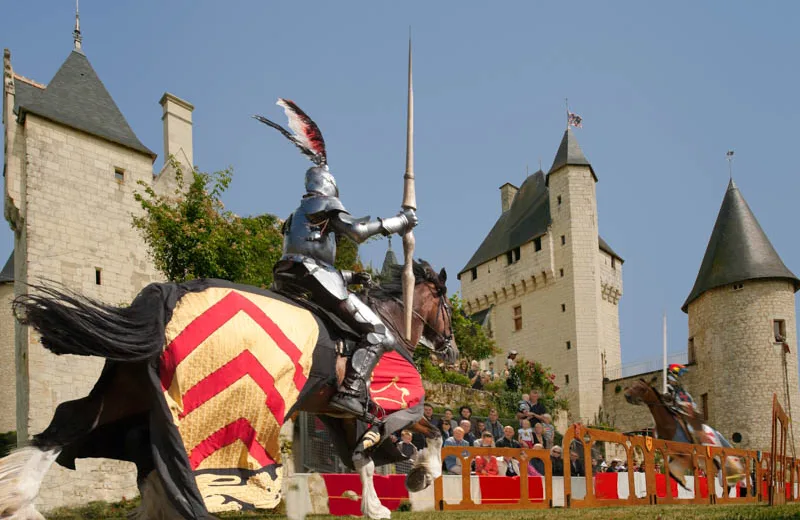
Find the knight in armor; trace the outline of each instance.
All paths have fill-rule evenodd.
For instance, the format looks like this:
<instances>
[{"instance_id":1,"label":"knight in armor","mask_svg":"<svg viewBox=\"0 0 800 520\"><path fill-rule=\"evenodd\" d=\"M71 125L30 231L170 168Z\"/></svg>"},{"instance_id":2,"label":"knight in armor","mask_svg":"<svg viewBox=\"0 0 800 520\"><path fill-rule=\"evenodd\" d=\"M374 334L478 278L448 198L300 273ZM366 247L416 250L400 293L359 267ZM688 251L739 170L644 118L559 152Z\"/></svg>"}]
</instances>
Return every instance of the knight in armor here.
<instances>
[{"instance_id":1,"label":"knight in armor","mask_svg":"<svg viewBox=\"0 0 800 520\"><path fill-rule=\"evenodd\" d=\"M698 412L697 407L692 397L683 387L679 378L687 372L686 366L679 364L672 364L668 366L667 375L667 394L671 399L676 412L693 419L698 417Z\"/></svg>"},{"instance_id":2,"label":"knight in armor","mask_svg":"<svg viewBox=\"0 0 800 520\"><path fill-rule=\"evenodd\" d=\"M348 290L348 284L371 284L370 274L366 273L337 270L334 266L337 236L346 236L358 244L379 233L388 236L394 233L402 234L416 226L418 219L413 209L405 209L394 217L372 220L368 217L354 218L340 201L337 183L328 168L324 141L318 126L291 100L279 99L277 104L284 108L292 132L261 116L253 117L279 131L299 148L316 165L307 170L305 177L305 192L298 207L283 224L282 233L284 237L283 256L274 268L274 290L295 295L299 293L337 316L362 336L362 340L349 358L345 378L330 403L333 408L364 418L368 413L370 377L382 354L394 348L396 338L376 313L355 294Z\"/></svg>"}]
</instances>

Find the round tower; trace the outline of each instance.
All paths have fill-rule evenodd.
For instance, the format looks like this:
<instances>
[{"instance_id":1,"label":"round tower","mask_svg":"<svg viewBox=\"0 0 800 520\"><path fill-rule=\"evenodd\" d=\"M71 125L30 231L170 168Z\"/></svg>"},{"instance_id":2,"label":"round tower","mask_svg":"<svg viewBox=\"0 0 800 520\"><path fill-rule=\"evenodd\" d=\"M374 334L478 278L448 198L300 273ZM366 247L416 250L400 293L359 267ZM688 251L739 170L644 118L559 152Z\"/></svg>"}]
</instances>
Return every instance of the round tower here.
<instances>
[{"instance_id":1,"label":"round tower","mask_svg":"<svg viewBox=\"0 0 800 520\"><path fill-rule=\"evenodd\" d=\"M694 286L681 310L688 313L689 341L689 362L695 364L687 378L686 387L695 399L708 424L714 427L731 441L737 432L743 437L737 447L762 450L770 449L772 397L776 393L782 406L789 413L790 406L799 407L797 338L794 294L800 285L800 281L783 263L736 186L731 179L725 195Z\"/></svg>"}]
</instances>

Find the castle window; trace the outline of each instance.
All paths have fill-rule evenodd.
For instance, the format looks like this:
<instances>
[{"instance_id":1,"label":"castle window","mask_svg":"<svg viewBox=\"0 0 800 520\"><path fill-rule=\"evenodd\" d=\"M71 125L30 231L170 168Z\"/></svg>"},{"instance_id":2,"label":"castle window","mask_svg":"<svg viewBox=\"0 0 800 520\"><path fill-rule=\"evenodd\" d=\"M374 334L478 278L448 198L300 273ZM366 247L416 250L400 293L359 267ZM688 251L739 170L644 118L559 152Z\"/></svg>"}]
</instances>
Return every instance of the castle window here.
<instances>
[{"instance_id":1,"label":"castle window","mask_svg":"<svg viewBox=\"0 0 800 520\"><path fill-rule=\"evenodd\" d=\"M692 337L688 339L688 363L695 363L696 361L695 347L694 342L694 338Z\"/></svg>"},{"instance_id":2,"label":"castle window","mask_svg":"<svg viewBox=\"0 0 800 520\"><path fill-rule=\"evenodd\" d=\"M473 281L477 279L478 275L477 274L477 268L472 268L471 271L471 278Z\"/></svg>"},{"instance_id":3,"label":"castle window","mask_svg":"<svg viewBox=\"0 0 800 520\"><path fill-rule=\"evenodd\" d=\"M743 289L744 285L741 283L735 283L734 285L733 283L732 290L734 290L735 291Z\"/></svg>"},{"instance_id":4,"label":"castle window","mask_svg":"<svg viewBox=\"0 0 800 520\"><path fill-rule=\"evenodd\" d=\"M566 312L566 306L565 304L561 304L561 310L563 312L561 313Z\"/></svg>"},{"instance_id":5,"label":"castle window","mask_svg":"<svg viewBox=\"0 0 800 520\"><path fill-rule=\"evenodd\" d=\"M571 341L567 341L566 344L566 349L569 350L571 349Z\"/></svg>"},{"instance_id":6,"label":"castle window","mask_svg":"<svg viewBox=\"0 0 800 520\"><path fill-rule=\"evenodd\" d=\"M564 269L562 268L560 268L559 271L561 277L564 277Z\"/></svg>"},{"instance_id":7,"label":"castle window","mask_svg":"<svg viewBox=\"0 0 800 520\"><path fill-rule=\"evenodd\" d=\"M514 331L518 331L522 329L522 319L521 306L517 304L513 309Z\"/></svg>"},{"instance_id":8,"label":"castle window","mask_svg":"<svg viewBox=\"0 0 800 520\"><path fill-rule=\"evenodd\" d=\"M705 393L701 395L702 409L704 421L708 421L709 419L709 410L708 397L708 393Z\"/></svg>"},{"instance_id":9,"label":"castle window","mask_svg":"<svg viewBox=\"0 0 800 520\"><path fill-rule=\"evenodd\" d=\"M538 237L533 240L534 246L535 251L539 252L542 248L541 239L541 237Z\"/></svg>"},{"instance_id":10,"label":"castle window","mask_svg":"<svg viewBox=\"0 0 800 520\"><path fill-rule=\"evenodd\" d=\"M569 375L565 375L565 384L569 384Z\"/></svg>"},{"instance_id":11,"label":"castle window","mask_svg":"<svg viewBox=\"0 0 800 520\"><path fill-rule=\"evenodd\" d=\"M101 268L97 267L96 269L95 267L95 281L96 285L101 285L102 283L102 279L101 272L102 272Z\"/></svg>"},{"instance_id":12,"label":"castle window","mask_svg":"<svg viewBox=\"0 0 800 520\"><path fill-rule=\"evenodd\" d=\"M786 340L786 335L785 320L773 320L774 338L774 343L784 343Z\"/></svg>"},{"instance_id":13,"label":"castle window","mask_svg":"<svg viewBox=\"0 0 800 520\"><path fill-rule=\"evenodd\" d=\"M520 248L518 247L512 250L511 250L506 253L507 265L510 265L519 261L520 259Z\"/></svg>"},{"instance_id":14,"label":"castle window","mask_svg":"<svg viewBox=\"0 0 800 520\"><path fill-rule=\"evenodd\" d=\"M557 198L557 204L560 205L561 205L562 201L562 199L561 195L558 195Z\"/></svg>"},{"instance_id":15,"label":"castle window","mask_svg":"<svg viewBox=\"0 0 800 520\"><path fill-rule=\"evenodd\" d=\"M114 170L115 179L120 182L124 182L125 178L125 173L123 169L121 168L115 167Z\"/></svg>"},{"instance_id":16,"label":"castle window","mask_svg":"<svg viewBox=\"0 0 800 520\"><path fill-rule=\"evenodd\" d=\"M612 256L611 259L611 265L612 269L616 269L616 266L615 257Z\"/></svg>"},{"instance_id":17,"label":"castle window","mask_svg":"<svg viewBox=\"0 0 800 520\"><path fill-rule=\"evenodd\" d=\"M566 239L565 235L561 235L561 244L562 246L566 244Z\"/></svg>"}]
</instances>

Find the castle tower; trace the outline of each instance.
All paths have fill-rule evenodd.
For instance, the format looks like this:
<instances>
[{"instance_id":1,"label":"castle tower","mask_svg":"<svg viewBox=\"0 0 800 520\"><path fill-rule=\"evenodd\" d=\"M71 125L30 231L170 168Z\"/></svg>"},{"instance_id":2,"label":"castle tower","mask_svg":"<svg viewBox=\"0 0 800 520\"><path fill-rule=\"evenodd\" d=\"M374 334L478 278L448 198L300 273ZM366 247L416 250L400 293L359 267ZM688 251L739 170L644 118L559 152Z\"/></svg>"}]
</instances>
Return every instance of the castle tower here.
<instances>
[{"instance_id":1,"label":"castle tower","mask_svg":"<svg viewBox=\"0 0 800 520\"><path fill-rule=\"evenodd\" d=\"M465 310L491 326L489 332L503 351L494 362L500 364L509 350L515 349L528 360L537 361L551 368L556 375L559 395L568 399L573 420L592 421L602 403L603 378L613 378L619 370L620 354L618 303L622 293L622 259L599 237L595 191L596 175L569 128L564 134L549 173L539 171L529 176L518 188L508 182L501 187L501 215L478 249L459 274Z\"/></svg>"},{"instance_id":2,"label":"castle tower","mask_svg":"<svg viewBox=\"0 0 800 520\"><path fill-rule=\"evenodd\" d=\"M4 214L14 233L13 274L14 291L17 296L28 291L28 284L56 282L87 296L112 304L129 303L144 286L162 278L150 262L145 245L131 225L131 215L142 211L133 196L141 180L159 191L174 188L174 177L167 167L154 177L153 166L156 155L138 139L83 52L80 33L76 25L75 46L47 86L14 73L9 50L4 52L3 112L5 154ZM96 382L103 365L103 359L53 355L41 346L35 334L1 314L2 330L15 330L13 346L2 343L3 357L12 349L15 369L14 377L2 379L0 385L15 385L16 403L14 415L18 440L23 443L48 425L58 403L85 397ZM114 500L137 494L135 467L128 463L94 459L78 460L76 472L54 465L42 484L39 505L45 509L91 500ZM166 152L175 151L182 162L191 160L191 105L167 94L161 99L164 107L164 128L171 134L164 138ZM0 418L8 415L14 403L1 402Z\"/></svg>"},{"instance_id":3,"label":"castle tower","mask_svg":"<svg viewBox=\"0 0 800 520\"><path fill-rule=\"evenodd\" d=\"M794 409L799 410L797 337L794 294L800 285L800 280L784 265L732 179L726 192L694 286L681 310L688 313L689 341L689 359L697 364L691 368L687 387L710 424L730 440L735 432L742 435L740 447L752 449L769 449L771 438L770 430L773 393L777 393L783 407L788 411L787 394Z\"/></svg>"}]
</instances>

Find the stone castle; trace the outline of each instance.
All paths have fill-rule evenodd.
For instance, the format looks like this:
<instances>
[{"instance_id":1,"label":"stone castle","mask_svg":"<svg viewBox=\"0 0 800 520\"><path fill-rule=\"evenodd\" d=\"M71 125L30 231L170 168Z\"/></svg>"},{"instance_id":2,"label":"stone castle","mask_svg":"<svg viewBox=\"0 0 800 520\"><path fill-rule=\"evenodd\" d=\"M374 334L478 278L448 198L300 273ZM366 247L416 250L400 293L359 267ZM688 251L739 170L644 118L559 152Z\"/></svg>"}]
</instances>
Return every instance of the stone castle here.
<instances>
[{"instance_id":1,"label":"stone castle","mask_svg":"<svg viewBox=\"0 0 800 520\"><path fill-rule=\"evenodd\" d=\"M466 312L485 326L504 352L494 361L499 365L510 349L553 368L562 396L570 400L570 420L590 423L598 417L601 407L617 428L626 431L643 431L655 425L647 407L628 405L621 392L633 381L642 378L661 386L662 371L621 377L618 303L622 293L622 260L599 235L595 185L598 178L571 131L567 128L548 174L539 171L528 177L519 189L508 183L500 187L502 214L459 275ZM784 409L800 401L794 292L800 287L800 282L781 260L733 181L728 187L694 286L682 309L689 317L688 345L689 371L683 380L708 422L730 439L742 437L738 447L757 449L770 448L772 396L776 392Z\"/></svg>"},{"instance_id":2,"label":"stone castle","mask_svg":"<svg viewBox=\"0 0 800 520\"><path fill-rule=\"evenodd\" d=\"M4 215L14 233L14 251L0 274L0 431L16 430L21 443L47 426L58 403L85 397L97 380L103 364L102 359L54 355L44 349L28 328L17 325L11 315L10 299L27 291L27 283L55 282L90 297L113 303L129 302L146 284L163 279L148 258L146 246L131 225L131 215L142 211L133 197L141 180L163 194L176 188L174 173L168 165L154 173L155 154L138 139L92 67L81 47L80 33L76 27L75 47L47 85L26 78L13 71L9 49L4 52L3 103L4 149ZM54 465L42 485L39 504L45 509L58 505L84 502L90 499L114 500L138 494L133 464L97 459L80 460L74 472ZM192 105L168 93L162 96L165 158L171 155L186 167L192 166Z\"/></svg>"},{"instance_id":3,"label":"stone castle","mask_svg":"<svg viewBox=\"0 0 800 520\"><path fill-rule=\"evenodd\" d=\"M505 351L514 349L528 359L540 361L557 373L561 395L569 399L573 420L592 421L602 403L604 379L615 379L620 366L619 301L622 294L622 259L599 235L595 187L598 177L579 146L572 130L568 128L564 134L551 168L546 176L541 170L529 176L519 188L508 183L501 187L502 214L475 253L459 274L465 310L487 325L491 335Z\"/></svg>"}]
</instances>

